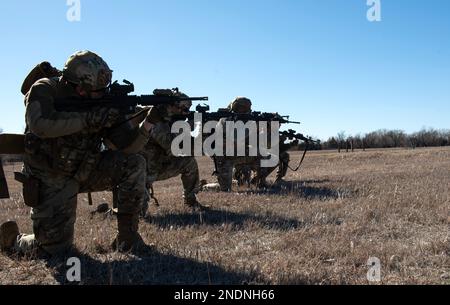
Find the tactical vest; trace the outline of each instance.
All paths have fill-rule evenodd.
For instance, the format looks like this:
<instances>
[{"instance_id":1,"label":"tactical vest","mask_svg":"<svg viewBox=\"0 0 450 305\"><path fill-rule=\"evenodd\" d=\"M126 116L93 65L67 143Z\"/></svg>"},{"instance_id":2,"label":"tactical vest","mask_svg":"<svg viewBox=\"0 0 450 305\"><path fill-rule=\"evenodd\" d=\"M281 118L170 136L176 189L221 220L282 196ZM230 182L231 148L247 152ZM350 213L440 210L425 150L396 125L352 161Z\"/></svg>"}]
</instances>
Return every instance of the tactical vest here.
<instances>
[{"instance_id":1,"label":"tactical vest","mask_svg":"<svg viewBox=\"0 0 450 305\"><path fill-rule=\"evenodd\" d=\"M90 173L94 170L96 165L100 158L101 146L101 138L84 134L78 134L52 139L41 139L31 133L26 133L26 139L24 161L31 169L35 168L41 171L50 172L56 175L61 175L75 178L79 181L83 181L87 179Z\"/></svg>"}]
</instances>

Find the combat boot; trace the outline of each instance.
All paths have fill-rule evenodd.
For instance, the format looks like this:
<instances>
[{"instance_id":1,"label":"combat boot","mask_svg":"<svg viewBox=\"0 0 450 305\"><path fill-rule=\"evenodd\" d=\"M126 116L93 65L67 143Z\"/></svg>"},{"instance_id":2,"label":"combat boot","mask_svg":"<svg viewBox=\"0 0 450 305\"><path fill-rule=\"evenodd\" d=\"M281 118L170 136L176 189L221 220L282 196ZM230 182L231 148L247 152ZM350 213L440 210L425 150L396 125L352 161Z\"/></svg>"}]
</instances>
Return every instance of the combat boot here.
<instances>
[{"instance_id":1,"label":"combat boot","mask_svg":"<svg viewBox=\"0 0 450 305\"><path fill-rule=\"evenodd\" d=\"M117 216L118 226L118 234L112 245L113 250L121 252L129 252L138 250L146 245L138 232L138 228L139 216L130 214L120 214L120 212Z\"/></svg>"},{"instance_id":2,"label":"combat boot","mask_svg":"<svg viewBox=\"0 0 450 305\"><path fill-rule=\"evenodd\" d=\"M0 225L0 250L3 252L8 252L12 251L13 248L17 239L17 237L20 233L19 234L19 229L17 223L14 221L8 221Z\"/></svg>"},{"instance_id":3,"label":"combat boot","mask_svg":"<svg viewBox=\"0 0 450 305\"><path fill-rule=\"evenodd\" d=\"M203 207L198 201L196 197L197 196L189 196L184 198L184 205L191 208L201 208Z\"/></svg>"}]
</instances>

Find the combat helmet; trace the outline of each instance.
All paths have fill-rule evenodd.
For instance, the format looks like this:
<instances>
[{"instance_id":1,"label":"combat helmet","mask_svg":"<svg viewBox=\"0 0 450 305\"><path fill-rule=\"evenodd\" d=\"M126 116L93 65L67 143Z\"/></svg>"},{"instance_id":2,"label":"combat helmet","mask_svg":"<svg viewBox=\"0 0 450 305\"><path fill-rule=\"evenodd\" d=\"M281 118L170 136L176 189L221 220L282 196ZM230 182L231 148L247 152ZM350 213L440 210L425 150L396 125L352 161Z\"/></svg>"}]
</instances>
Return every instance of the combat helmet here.
<instances>
[{"instance_id":1,"label":"combat helmet","mask_svg":"<svg viewBox=\"0 0 450 305\"><path fill-rule=\"evenodd\" d=\"M189 96L182 92L177 88L172 88L174 89L155 89L153 92L154 95L173 96L185 98L188 98ZM190 100L183 100L175 103L174 106L181 109L183 113L187 113L191 107L192 105L192 101ZM167 105L162 104L164 105L158 105L158 106L162 112L167 111ZM169 116L173 114L169 113L168 113Z\"/></svg>"},{"instance_id":2,"label":"combat helmet","mask_svg":"<svg viewBox=\"0 0 450 305\"><path fill-rule=\"evenodd\" d=\"M183 110L184 112L188 112L192 105L192 101L190 100L185 100L177 102L177 106ZM172 89L172 90L175 96L181 97L184 98L189 98L189 96L182 92L177 88Z\"/></svg>"},{"instance_id":3,"label":"combat helmet","mask_svg":"<svg viewBox=\"0 0 450 305\"><path fill-rule=\"evenodd\" d=\"M237 97L229 104L228 109L233 112L240 113L247 113L251 112L251 107L252 105L251 100L245 97Z\"/></svg>"},{"instance_id":4,"label":"combat helmet","mask_svg":"<svg viewBox=\"0 0 450 305\"><path fill-rule=\"evenodd\" d=\"M69 58L65 64L62 74L64 79L70 83L81 86L85 91L98 91L107 88L111 82L112 76L112 71L101 57L95 53L90 51L78 51L69 57Z\"/></svg>"}]
</instances>

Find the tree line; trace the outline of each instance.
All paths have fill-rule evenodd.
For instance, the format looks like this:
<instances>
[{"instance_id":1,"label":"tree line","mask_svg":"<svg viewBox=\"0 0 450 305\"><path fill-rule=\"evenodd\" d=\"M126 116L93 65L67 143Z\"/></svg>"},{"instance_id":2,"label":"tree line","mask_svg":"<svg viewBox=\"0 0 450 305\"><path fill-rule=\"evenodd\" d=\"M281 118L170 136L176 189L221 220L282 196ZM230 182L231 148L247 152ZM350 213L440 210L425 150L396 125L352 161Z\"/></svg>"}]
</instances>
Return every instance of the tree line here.
<instances>
[{"instance_id":1,"label":"tree line","mask_svg":"<svg viewBox=\"0 0 450 305\"><path fill-rule=\"evenodd\" d=\"M339 132L336 136L330 137L327 141L314 145L313 149L334 149L343 150L365 149L374 148L407 148L430 147L450 146L450 130L438 130L431 128L425 128L420 131L408 134L401 130L388 130L384 129L368 133L364 135L359 134L355 135L348 135L344 132Z\"/></svg>"}]
</instances>

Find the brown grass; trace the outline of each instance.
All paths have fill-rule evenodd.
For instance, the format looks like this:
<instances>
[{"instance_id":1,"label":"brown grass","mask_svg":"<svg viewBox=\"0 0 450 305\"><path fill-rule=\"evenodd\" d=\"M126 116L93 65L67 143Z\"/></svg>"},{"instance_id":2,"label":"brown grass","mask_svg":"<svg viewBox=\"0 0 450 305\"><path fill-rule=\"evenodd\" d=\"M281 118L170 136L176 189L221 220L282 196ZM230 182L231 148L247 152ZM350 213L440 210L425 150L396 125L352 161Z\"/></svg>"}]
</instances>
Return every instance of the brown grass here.
<instances>
[{"instance_id":1,"label":"brown grass","mask_svg":"<svg viewBox=\"0 0 450 305\"><path fill-rule=\"evenodd\" d=\"M76 246L79 252L70 254L80 257L82 264L82 284L238 284L246 283L263 284L367 284L368 257L379 257L382 265L382 284L450 284L450 212L450 149L445 148L410 150L374 150L353 153L313 152L308 155L301 171L297 173L289 172L287 180L291 181L280 190L262 193L248 192L244 189L232 194L203 193L199 195L201 203L210 205L209 209L202 212L192 212L182 206L180 179L176 178L156 184L155 190L162 207L151 207L151 217L141 222L140 231L145 241L153 246L137 256L110 253L109 245L115 234L115 217L89 214L95 208L88 206L86 195L80 195L76 231ZM65 283L65 259L58 258L49 261L13 259L0 255L0 284L42 284ZM21 168L17 165L6 167L13 199L1 200L0 222L11 218L17 220L22 231L31 232L29 209L24 206L19 187L11 178L12 172ZM202 177L211 181L212 164L208 158L199 159ZM94 199L96 204L111 200L109 193L96 193ZM299 161L299 153L292 156L293 162Z\"/></svg>"}]
</instances>

